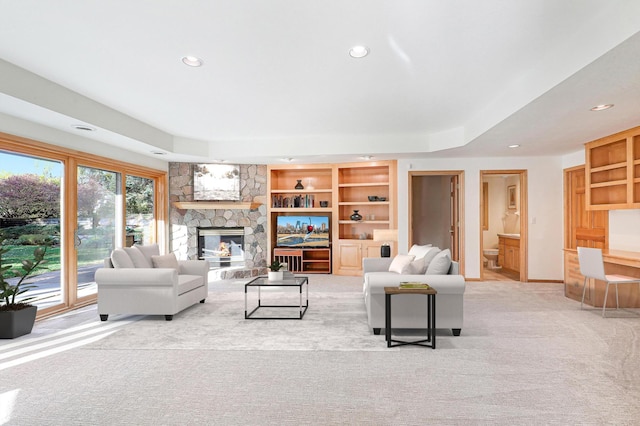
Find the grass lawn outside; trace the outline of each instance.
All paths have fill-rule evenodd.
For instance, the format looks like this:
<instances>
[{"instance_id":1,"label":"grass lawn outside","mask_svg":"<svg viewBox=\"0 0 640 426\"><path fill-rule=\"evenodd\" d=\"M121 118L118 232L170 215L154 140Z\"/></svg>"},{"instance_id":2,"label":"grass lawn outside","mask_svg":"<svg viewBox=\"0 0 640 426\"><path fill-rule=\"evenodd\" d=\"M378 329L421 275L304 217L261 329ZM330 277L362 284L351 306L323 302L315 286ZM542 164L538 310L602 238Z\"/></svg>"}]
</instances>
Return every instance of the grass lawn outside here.
<instances>
[{"instance_id":1,"label":"grass lawn outside","mask_svg":"<svg viewBox=\"0 0 640 426\"><path fill-rule=\"evenodd\" d=\"M33 251L40 246L18 245L6 245L2 247L10 250L2 256L2 265L11 267L5 274L5 278L10 278L16 276L11 271L15 269L22 271L21 262L25 259L33 259ZM60 246L51 246L47 248L45 257L46 262L40 265L37 270L31 275L33 276L48 272L58 271L61 269L60 256ZM78 261L78 266L90 265L102 262L104 258L108 257L111 250L106 248L87 249L85 248L80 254Z\"/></svg>"}]
</instances>

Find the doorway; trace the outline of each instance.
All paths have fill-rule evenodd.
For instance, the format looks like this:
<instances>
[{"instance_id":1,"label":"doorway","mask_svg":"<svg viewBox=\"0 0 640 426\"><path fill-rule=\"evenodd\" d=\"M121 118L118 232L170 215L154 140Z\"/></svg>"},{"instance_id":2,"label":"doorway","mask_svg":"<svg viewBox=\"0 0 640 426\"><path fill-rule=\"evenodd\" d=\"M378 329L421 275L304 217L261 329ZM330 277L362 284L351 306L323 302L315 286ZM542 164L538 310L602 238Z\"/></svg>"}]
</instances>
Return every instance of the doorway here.
<instances>
[{"instance_id":1,"label":"doorway","mask_svg":"<svg viewBox=\"0 0 640 426\"><path fill-rule=\"evenodd\" d=\"M431 244L442 249L450 248L452 259L460 263L460 273L464 275L464 228L462 219L463 215L464 171L410 171L408 188L409 200L409 246L416 244Z\"/></svg>"},{"instance_id":2,"label":"doorway","mask_svg":"<svg viewBox=\"0 0 640 426\"><path fill-rule=\"evenodd\" d=\"M526 282L528 277L527 250L528 231L527 226L527 170L482 170L480 174L480 216L481 220L480 233L480 280L512 280Z\"/></svg>"}]
</instances>

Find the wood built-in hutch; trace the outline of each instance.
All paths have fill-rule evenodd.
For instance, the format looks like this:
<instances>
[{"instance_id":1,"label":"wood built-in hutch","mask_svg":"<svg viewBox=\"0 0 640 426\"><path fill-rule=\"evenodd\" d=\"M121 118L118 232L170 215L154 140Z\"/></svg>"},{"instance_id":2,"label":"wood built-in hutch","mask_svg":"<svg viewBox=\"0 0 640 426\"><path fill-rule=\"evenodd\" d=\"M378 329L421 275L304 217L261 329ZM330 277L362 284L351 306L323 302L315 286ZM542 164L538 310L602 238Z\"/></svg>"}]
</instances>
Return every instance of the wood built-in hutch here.
<instances>
[{"instance_id":1,"label":"wood built-in hutch","mask_svg":"<svg viewBox=\"0 0 640 426\"><path fill-rule=\"evenodd\" d=\"M343 275L360 275L362 271L362 257L380 257L380 248L384 241L373 241L373 229L397 229L397 166L395 160L360 163L293 165L272 165L268 167L268 212L269 258L285 261L294 272L313 273L331 273ZM330 248L319 248L277 247L276 219L280 215L305 215L328 215L330 222ZM357 209L363 220L352 220L351 216ZM393 256L397 251L395 242L389 242ZM377 197L376 201L370 201L368 196ZM302 185L304 189L296 189L296 185Z\"/></svg>"},{"instance_id":2,"label":"wood built-in hutch","mask_svg":"<svg viewBox=\"0 0 640 426\"><path fill-rule=\"evenodd\" d=\"M621 274L640 277L640 252L609 250L608 231L608 211L620 209L640 209L640 126L623 132L618 133L585 144L586 165L565 170L564 184L565 192L565 234L564 267L565 296L580 301L582 297L584 277L580 274L577 247L602 248L606 274ZM585 303L597 307L602 307L604 303L605 282L595 280L589 280L585 294ZM640 307L640 292L637 285L619 287L619 302L621 307ZM607 307L616 307L615 292L611 291L606 301Z\"/></svg>"}]
</instances>

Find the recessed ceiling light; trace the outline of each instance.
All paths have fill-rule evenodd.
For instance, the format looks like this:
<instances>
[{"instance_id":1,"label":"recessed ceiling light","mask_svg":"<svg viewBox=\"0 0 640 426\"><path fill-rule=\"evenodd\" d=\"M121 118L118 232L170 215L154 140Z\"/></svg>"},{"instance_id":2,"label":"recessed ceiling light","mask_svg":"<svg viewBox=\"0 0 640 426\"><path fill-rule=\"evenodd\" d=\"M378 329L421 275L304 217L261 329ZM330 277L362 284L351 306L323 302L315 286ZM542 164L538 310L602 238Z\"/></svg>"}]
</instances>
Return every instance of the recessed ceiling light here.
<instances>
[{"instance_id":1,"label":"recessed ceiling light","mask_svg":"<svg viewBox=\"0 0 640 426\"><path fill-rule=\"evenodd\" d=\"M197 57L193 56L185 56L180 60L186 65L192 67L199 67L203 65L203 60Z\"/></svg>"},{"instance_id":2,"label":"recessed ceiling light","mask_svg":"<svg viewBox=\"0 0 640 426\"><path fill-rule=\"evenodd\" d=\"M83 124L76 124L72 125L72 127L77 130L88 131L96 131L96 128Z\"/></svg>"},{"instance_id":3,"label":"recessed ceiling light","mask_svg":"<svg viewBox=\"0 0 640 426\"><path fill-rule=\"evenodd\" d=\"M517 148L521 146L518 144L511 144L513 145L508 145L508 148Z\"/></svg>"},{"instance_id":4,"label":"recessed ceiling light","mask_svg":"<svg viewBox=\"0 0 640 426\"><path fill-rule=\"evenodd\" d=\"M590 110L593 111L600 111L608 109L613 107L615 105L613 104L603 104L592 107Z\"/></svg>"},{"instance_id":5,"label":"recessed ceiling light","mask_svg":"<svg viewBox=\"0 0 640 426\"><path fill-rule=\"evenodd\" d=\"M295 160L292 158L282 158L281 160L285 162L291 162Z\"/></svg>"},{"instance_id":6,"label":"recessed ceiling light","mask_svg":"<svg viewBox=\"0 0 640 426\"><path fill-rule=\"evenodd\" d=\"M360 45L356 45L358 46L353 46L349 51L349 55L354 58L362 58L368 55L369 54L369 50L366 46Z\"/></svg>"},{"instance_id":7,"label":"recessed ceiling light","mask_svg":"<svg viewBox=\"0 0 640 426\"><path fill-rule=\"evenodd\" d=\"M362 155L364 156L360 156L359 158L365 160L370 160L374 158L373 156L369 155Z\"/></svg>"},{"instance_id":8,"label":"recessed ceiling light","mask_svg":"<svg viewBox=\"0 0 640 426\"><path fill-rule=\"evenodd\" d=\"M157 155L168 155L164 152L160 151L151 151L152 154Z\"/></svg>"}]
</instances>

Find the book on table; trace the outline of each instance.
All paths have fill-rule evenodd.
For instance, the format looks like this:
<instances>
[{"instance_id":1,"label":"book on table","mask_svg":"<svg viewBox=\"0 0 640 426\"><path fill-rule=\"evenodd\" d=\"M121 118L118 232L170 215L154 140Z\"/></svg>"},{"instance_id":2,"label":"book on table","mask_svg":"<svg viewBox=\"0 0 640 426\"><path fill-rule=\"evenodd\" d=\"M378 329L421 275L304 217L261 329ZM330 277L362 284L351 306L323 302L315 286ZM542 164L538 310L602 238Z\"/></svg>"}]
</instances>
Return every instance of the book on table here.
<instances>
[{"instance_id":1,"label":"book on table","mask_svg":"<svg viewBox=\"0 0 640 426\"><path fill-rule=\"evenodd\" d=\"M420 289L427 289L431 288L427 283L415 282L400 282L399 288Z\"/></svg>"}]
</instances>

